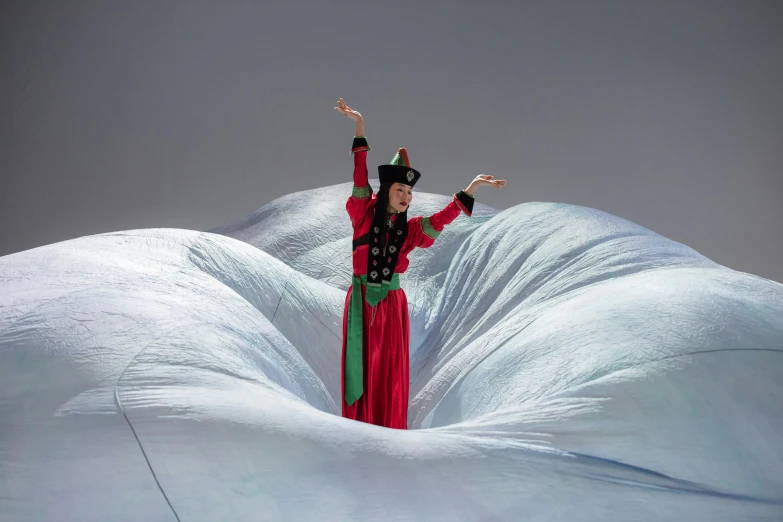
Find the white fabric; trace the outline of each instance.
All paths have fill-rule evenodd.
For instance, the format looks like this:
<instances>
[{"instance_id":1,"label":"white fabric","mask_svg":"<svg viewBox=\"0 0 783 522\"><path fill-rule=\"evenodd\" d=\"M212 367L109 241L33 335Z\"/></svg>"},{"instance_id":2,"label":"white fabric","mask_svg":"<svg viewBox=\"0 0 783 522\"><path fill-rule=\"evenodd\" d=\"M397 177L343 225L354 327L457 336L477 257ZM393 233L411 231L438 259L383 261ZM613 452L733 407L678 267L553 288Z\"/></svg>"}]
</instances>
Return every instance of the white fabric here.
<instances>
[{"instance_id":1,"label":"white fabric","mask_svg":"<svg viewBox=\"0 0 783 522\"><path fill-rule=\"evenodd\" d=\"M412 253L410 270L400 278L409 298L412 325L410 430L393 430L341 419L339 371L343 300L350 281L350 224L344 206L350 183L281 197L238 223L210 232L169 229L131 230L80 238L0 257L0 521L425 520L722 520L783 519L783 285L718 265L693 250L622 219L587 207L530 202L499 212L476 203L473 217L461 216L445 229L432 248ZM451 196L416 193L410 214L428 214L443 207Z\"/></svg>"}]
</instances>

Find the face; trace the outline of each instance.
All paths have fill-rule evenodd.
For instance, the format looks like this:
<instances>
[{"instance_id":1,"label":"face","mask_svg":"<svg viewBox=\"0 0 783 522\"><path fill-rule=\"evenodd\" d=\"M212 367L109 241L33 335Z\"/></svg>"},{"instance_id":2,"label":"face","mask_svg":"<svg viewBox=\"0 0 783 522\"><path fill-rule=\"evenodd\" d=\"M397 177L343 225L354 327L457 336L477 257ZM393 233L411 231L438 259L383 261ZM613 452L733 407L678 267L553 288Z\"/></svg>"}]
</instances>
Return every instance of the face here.
<instances>
[{"instance_id":1,"label":"face","mask_svg":"<svg viewBox=\"0 0 783 522\"><path fill-rule=\"evenodd\" d=\"M389 203L388 208L389 212L405 212L409 207L412 200L412 188L408 185L400 183L395 183L390 187L389 194Z\"/></svg>"}]
</instances>

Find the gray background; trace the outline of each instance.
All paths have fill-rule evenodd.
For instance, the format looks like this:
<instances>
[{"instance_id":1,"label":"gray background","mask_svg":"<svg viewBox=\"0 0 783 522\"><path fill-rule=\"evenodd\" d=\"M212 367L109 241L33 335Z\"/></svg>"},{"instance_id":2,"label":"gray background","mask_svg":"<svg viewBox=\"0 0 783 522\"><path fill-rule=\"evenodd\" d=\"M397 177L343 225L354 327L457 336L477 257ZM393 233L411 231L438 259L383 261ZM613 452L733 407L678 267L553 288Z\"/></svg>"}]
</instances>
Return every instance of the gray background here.
<instances>
[{"instance_id":1,"label":"gray background","mask_svg":"<svg viewBox=\"0 0 783 522\"><path fill-rule=\"evenodd\" d=\"M783 16L783 1L443 2L313 2L37 1L0 2L0 176L0 255L93 233L146 227L171 227L204 230L234 221L283 194L351 180L351 122L332 109L340 96L365 116L371 167L389 161L397 147L407 146L412 164L423 172L418 190L447 194L463 188L479 172L509 180L503 192L481 187L476 199L500 209L529 201L555 201L594 207L636 222L732 268L783 282Z\"/></svg>"}]
</instances>

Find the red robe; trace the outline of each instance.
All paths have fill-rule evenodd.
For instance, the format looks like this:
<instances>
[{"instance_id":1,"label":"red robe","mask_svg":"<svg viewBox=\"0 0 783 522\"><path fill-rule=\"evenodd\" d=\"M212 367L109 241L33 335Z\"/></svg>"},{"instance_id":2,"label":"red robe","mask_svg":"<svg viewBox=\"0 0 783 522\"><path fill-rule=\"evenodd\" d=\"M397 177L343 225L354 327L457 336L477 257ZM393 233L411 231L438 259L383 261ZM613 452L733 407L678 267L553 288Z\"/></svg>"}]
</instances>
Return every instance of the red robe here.
<instances>
[{"instance_id":1,"label":"red robe","mask_svg":"<svg viewBox=\"0 0 783 522\"><path fill-rule=\"evenodd\" d=\"M344 306L341 372L341 400L343 417L391 428L407 429L407 417L409 393L409 345L410 331L407 299L403 289L389 290L385 298L376 305L373 319L373 310L364 299L366 287L361 285L362 292L363 374L363 394L350 406L345 400L345 363L348 317L352 286L348 288ZM400 250L395 268L395 273L404 273L409 265L408 255L415 247L426 248L433 244L437 235L463 211L470 214L455 196L446 207L425 219L420 216L409 219L407 236ZM376 193L361 198L369 186L366 159L367 150L360 150L353 153L354 161L354 194L348 198L346 208L353 226L353 239L357 238L369 232L376 202ZM357 276L367 273L367 244L358 247L353 253L353 273Z\"/></svg>"}]
</instances>

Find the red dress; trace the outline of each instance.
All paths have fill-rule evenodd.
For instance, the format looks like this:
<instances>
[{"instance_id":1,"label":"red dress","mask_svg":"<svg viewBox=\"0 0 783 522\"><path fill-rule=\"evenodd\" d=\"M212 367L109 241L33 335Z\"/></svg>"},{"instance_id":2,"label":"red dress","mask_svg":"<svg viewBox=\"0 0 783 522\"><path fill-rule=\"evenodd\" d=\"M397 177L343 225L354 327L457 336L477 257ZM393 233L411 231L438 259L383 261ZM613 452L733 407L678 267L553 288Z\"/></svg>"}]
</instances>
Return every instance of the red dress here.
<instances>
[{"instance_id":1,"label":"red dress","mask_svg":"<svg viewBox=\"0 0 783 522\"><path fill-rule=\"evenodd\" d=\"M343 417L391 428L407 429L407 415L409 395L409 320L407 299L403 289L389 290L385 297L373 308L364 300L366 287L362 284L363 394L350 406L345 400L345 366L347 331L350 299L353 287L348 288L344 307L341 371L341 400ZM399 254L395 268L395 273L404 273L409 265L408 254L416 247L427 248L433 244L437 235L463 211L470 215L469 211L455 197L446 207L427 218L419 216L408 219L408 232ZM368 172L366 164L366 150L354 151L354 192L347 200L346 208L353 226L353 239L357 238L369 232L376 202L376 193L369 193ZM368 245L364 244L355 249L352 256L354 276L367 274Z\"/></svg>"}]
</instances>

